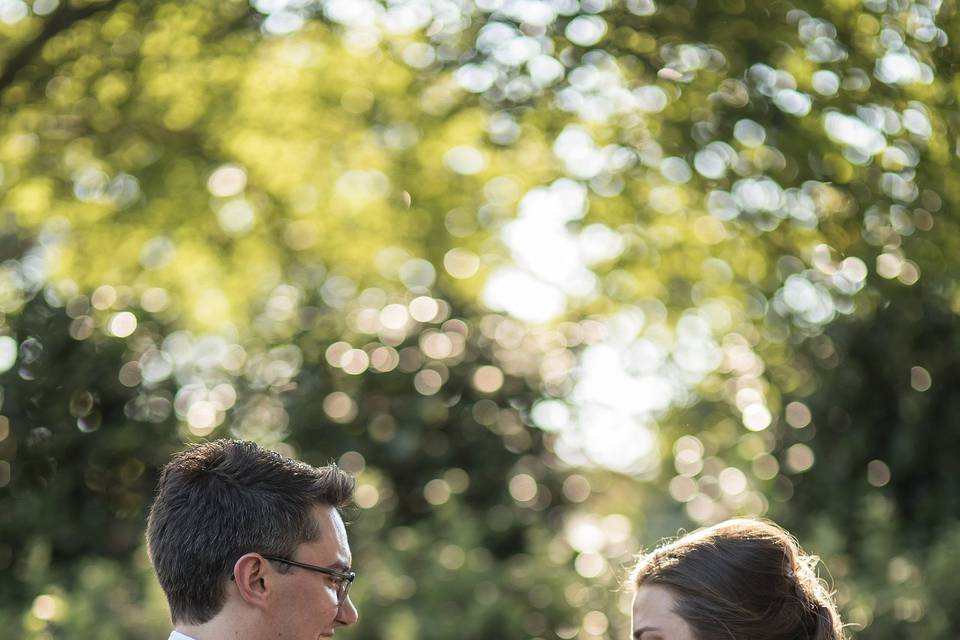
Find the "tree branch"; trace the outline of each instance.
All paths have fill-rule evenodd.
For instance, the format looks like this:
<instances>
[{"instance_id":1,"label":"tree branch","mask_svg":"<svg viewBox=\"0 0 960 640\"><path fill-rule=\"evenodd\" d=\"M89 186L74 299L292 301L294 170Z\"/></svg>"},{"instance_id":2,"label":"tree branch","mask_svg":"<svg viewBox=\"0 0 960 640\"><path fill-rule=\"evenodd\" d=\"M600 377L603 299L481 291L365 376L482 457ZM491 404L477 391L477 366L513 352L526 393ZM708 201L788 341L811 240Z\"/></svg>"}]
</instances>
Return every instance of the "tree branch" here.
<instances>
[{"instance_id":1,"label":"tree branch","mask_svg":"<svg viewBox=\"0 0 960 640\"><path fill-rule=\"evenodd\" d=\"M109 0L101 4L83 6L78 8L70 6L65 2L49 17L40 33L33 39L27 43L9 59L0 74L0 94L6 90L13 82L17 74L31 63L34 58L48 41L74 24L103 11L115 8L121 0Z\"/></svg>"}]
</instances>

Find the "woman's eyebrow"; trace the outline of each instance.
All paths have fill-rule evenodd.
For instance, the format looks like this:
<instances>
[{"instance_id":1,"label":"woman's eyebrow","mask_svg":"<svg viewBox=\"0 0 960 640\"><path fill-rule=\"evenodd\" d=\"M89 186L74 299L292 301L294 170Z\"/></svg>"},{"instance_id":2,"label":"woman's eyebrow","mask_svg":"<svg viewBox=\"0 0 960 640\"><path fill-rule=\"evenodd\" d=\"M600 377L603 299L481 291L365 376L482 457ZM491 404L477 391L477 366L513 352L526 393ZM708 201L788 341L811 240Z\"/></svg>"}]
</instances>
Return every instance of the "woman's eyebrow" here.
<instances>
[{"instance_id":1,"label":"woman's eyebrow","mask_svg":"<svg viewBox=\"0 0 960 640\"><path fill-rule=\"evenodd\" d=\"M634 640L641 640L642 636L645 632L659 631L659 628L647 626L634 630L633 636Z\"/></svg>"}]
</instances>

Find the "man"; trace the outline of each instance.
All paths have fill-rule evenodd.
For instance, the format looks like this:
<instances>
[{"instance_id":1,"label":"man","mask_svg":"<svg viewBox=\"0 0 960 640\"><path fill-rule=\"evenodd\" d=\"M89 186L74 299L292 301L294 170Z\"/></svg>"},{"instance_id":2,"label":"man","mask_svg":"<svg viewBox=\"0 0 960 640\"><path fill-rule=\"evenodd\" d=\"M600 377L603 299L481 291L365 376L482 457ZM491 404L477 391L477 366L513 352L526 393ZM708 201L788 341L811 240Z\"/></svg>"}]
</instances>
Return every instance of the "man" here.
<instances>
[{"instance_id":1,"label":"man","mask_svg":"<svg viewBox=\"0 0 960 640\"><path fill-rule=\"evenodd\" d=\"M354 480L334 465L315 468L244 441L219 440L196 445L174 456L162 472L156 499L149 514L147 537L150 558L168 601L175 630L169 640L258 640L267 639L310 640L333 636L336 628L356 623L359 615L347 592L355 576L350 569L352 559L341 511L352 498Z\"/></svg>"}]
</instances>

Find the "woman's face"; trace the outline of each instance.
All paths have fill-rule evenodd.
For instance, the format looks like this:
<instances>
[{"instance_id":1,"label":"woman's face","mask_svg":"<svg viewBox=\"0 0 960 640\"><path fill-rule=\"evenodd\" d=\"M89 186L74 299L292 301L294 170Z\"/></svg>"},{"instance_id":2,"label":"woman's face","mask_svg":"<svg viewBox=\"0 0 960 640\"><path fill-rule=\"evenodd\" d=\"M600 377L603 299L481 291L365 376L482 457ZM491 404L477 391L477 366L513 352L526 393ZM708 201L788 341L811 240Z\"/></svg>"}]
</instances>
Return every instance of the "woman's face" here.
<instances>
[{"instance_id":1,"label":"woman's face","mask_svg":"<svg viewBox=\"0 0 960 640\"><path fill-rule=\"evenodd\" d=\"M692 630L686 621L681 618L674 610L675 599L671 591L664 587L653 585L645 585L638 588L633 602L632 618L633 640L696 640Z\"/></svg>"}]
</instances>

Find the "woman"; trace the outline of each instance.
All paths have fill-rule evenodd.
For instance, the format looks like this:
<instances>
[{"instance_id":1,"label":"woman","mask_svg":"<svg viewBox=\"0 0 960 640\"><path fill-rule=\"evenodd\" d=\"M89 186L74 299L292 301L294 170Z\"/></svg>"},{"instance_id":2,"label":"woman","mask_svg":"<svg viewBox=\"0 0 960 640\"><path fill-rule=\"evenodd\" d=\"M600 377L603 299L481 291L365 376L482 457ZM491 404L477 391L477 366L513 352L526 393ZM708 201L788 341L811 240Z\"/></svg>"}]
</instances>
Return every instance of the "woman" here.
<instances>
[{"instance_id":1,"label":"woman","mask_svg":"<svg viewBox=\"0 0 960 640\"><path fill-rule=\"evenodd\" d=\"M631 584L635 590L633 610L633 640L840 640L844 637L838 613L830 595L818 579L814 569L819 559L804 554L793 537L777 525L763 521L736 519L700 530L663 545L641 558L631 575Z\"/></svg>"}]
</instances>

